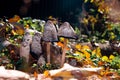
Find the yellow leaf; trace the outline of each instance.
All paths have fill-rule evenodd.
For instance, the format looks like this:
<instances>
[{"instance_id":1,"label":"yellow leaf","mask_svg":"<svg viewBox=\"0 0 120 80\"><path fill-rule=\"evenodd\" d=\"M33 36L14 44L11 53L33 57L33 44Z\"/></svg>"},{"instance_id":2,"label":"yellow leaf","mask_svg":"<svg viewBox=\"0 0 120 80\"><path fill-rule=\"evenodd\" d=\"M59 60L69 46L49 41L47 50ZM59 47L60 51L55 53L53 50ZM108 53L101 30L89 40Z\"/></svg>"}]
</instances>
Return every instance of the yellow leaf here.
<instances>
[{"instance_id":1,"label":"yellow leaf","mask_svg":"<svg viewBox=\"0 0 120 80\"><path fill-rule=\"evenodd\" d=\"M102 50L98 47L92 51L92 55L96 55L97 57L101 57L102 56L101 51Z\"/></svg>"},{"instance_id":2,"label":"yellow leaf","mask_svg":"<svg viewBox=\"0 0 120 80\"><path fill-rule=\"evenodd\" d=\"M112 30L112 26L109 24L108 23L107 28L109 31Z\"/></svg>"},{"instance_id":3,"label":"yellow leaf","mask_svg":"<svg viewBox=\"0 0 120 80\"><path fill-rule=\"evenodd\" d=\"M91 67L95 67L94 66L93 62L89 59L85 59L85 62L84 60L83 65L91 65Z\"/></svg>"},{"instance_id":4,"label":"yellow leaf","mask_svg":"<svg viewBox=\"0 0 120 80\"><path fill-rule=\"evenodd\" d=\"M103 14L104 10L105 9L99 8L98 11L99 12Z\"/></svg>"},{"instance_id":5,"label":"yellow leaf","mask_svg":"<svg viewBox=\"0 0 120 80\"><path fill-rule=\"evenodd\" d=\"M87 59L91 58L90 57L90 53L89 53L86 51L82 52L84 53Z\"/></svg>"},{"instance_id":6,"label":"yellow leaf","mask_svg":"<svg viewBox=\"0 0 120 80\"><path fill-rule=\"evenodd\" d=\"M80 44L76 44L78 45L75 45L75 48L79 50L81 49L81 45Z\"/></svg>"},{"instance_id":7,"label":"yellow leaf","mask_svg":"<svg viewBox=\"0 0 120 80\"><path fill-rule=\"evenodd\" d=\"M112 60L116 57L114 55L110 55L109 58L111 60Z\"/></svg>"},{"instance_id":8,"label":"yellow leaf","mask_svg":"<svg viewBox=\"0 0 120 80\"><path fill-rule=\"evenodd\" d=\"M28 25L26 25L25 28L28 29L31 27Z\"/></svg>"},{"instance_id":9,"label":"yellow leaf","mask_svg":"<svg viewBox=\"0 0 120 80\"><path fill-rule=\"evenodd\" d=\"M21 18L17 15L13 16L15 17L9 19L8 21L11 22L18 22L20 19Z\"/></svg>"},{"instance_id":10,"label":"yellow leaf","mask_svg":"<svg viewBox=\"0 0 120 80\"><path fill-rule=\"evenodd\" d=\"M102 59L102 61L108 62L109 60L107 56L103 56Z\"/></svg>"},{"instance_id":11,"label":"yellow leaf","mask_svg":"<svg viewBox=\"0 0 120 80\"><path fill-rule=\"evenodd\" d=\"M45 77L50 77L50 74L48 70L45 70L47 71L43 71L45 72L43 73Z\"/></svg>"},{"instance_id":12,"label":"yellow leaf","mask_svg":"<svg viewBox=\"0 0 120 80\"><path fill-rule=\"evenodd\" d=\"M78 60L80 60L84 58L86 56L84 54L78 51L75 51L75 54L80 56L75 58Z\"/></svg>"},{"instance_id":13,"label":"yellow leaf","mask_svg":"<svg viewBox=\"0 0 120 80\"><path fill-rule=\"evenodd\" d=\"M83 48L81 49L86 50L90 50L90 47L86 45L85 45L81 47Z\"/></svg>"},{"instance_id":14,"label":"yellow leaf","mask_svg":"<svg viewBox=\"0 0 120 80\"><path fill-rule=\"evenodd\" d=\"M64 37L61 37L59 38L60 42L64 42ZM68 38L67 41L68 43Z\"/></svg>"},{"instance_id":15,"label":"yellow leaf","mask_svg":"<svg viewBox=\"0 0 120 80\"><path fill-rule=\"evenodd\" d=\"M96 50L95 48L92 52L92 55L95 55L96 54Z\"/></svg>"},{"instance_id":16,"label":"yellow leaf","mask_svg":"<svg viewBox=\"0 0 120 80\"><path fill-rule=\"evenodd\" d=\"M100 73L101 76L104 76L105 72L103 69Z\"/></svg>"},{"instance_id":17,"label":"yellow leaf","mask_svg":"<svg viewBox=\"0 0 120 80\"><path fill-rule=\"evenodd\" d=\"M81 52L77 51L75 51L75 54L83 54Z\"/></svg>"},{"instance_id":18,"label":"yellow leaf","mask_svg":"<svg viewBox=\"0 0 120 80\"><path fill-rule=\"evenodd\" d=\"M16 26L16 24L14 30L17 34L22 35L24 34L24 29L20 26Z\"/></svg>"},{"instance_id":19,"label":"yellow leaf","mask_svg":"<svg viewBox=\"0 0 120 80\"><path fill-rule=\"evenodd\" d=\"M60 42L64 42L64 38L62 37L58 38L60 39Z\"/></svg>"},{"instance_id":20,"label":"yellow leaf","mask_svg":"<svg viewBox=\"0 0 120 80\"><path fill-rule=\"evenodd\" d=\"M111 8L107 7L105 9L105 13L109 13L110 9Z\"/></svg>"},{"instance_id":21,"label":"yellow leaf","mask_svg":"<svg viewBox=\"0 0 120 80\"><path fill-rule=\"evenodd\" d=\"M95 23L97 22L97 19L93 16L89 16L89 18L90 22Z\"/></svg>"},{"instance_id":22,"label":"yellow leaf","mask_svg":"<svg viewBox=\"0 0 120 80\"><path fill-rule=\"evenodd\" d=\"M100 47L97 47L96 50L96 55L97 57L101 57L102 56Z\"/></svg>"},{"instance_id":23,"label":"yellow leaf","mask_svg":"<svg viewBox=\"0 0 120 80\"><path fill-rule=\"evenodd\" d=\"M13 30L11 30L11 32L13 35L17 35L17 33Z\"/></svg>"},{"instance_id":24,"label":"yellow leaf","mask_svg":"<svg viewBox=\"0 0 120 80\"><path fill-rule=\"evenodd\" d=\"M49 16L48 19L52 19L53 17L54 16Z\"/></svg>"},{"instance_id":25,"label":"yellow leaf","mask_svg":"<svg viewBox=\"0 0 120 80\"><path fill-rule=\"evenodd\" d=\"M88 23L88 19L84 18L83 19L83 23L87 25Z\"/></svg>"},{"instance_id":26,"label":"yellow leaf","mask_svg":"<svg viewBox=\"0 0 120 80\"><path fill-rule=\"evenodd\" d=\"M116 38L115 34L112 32L110 32L110 40L112 40Z\"/></svg>"},{"instance_id":27,"label":"yellow leaf","mask_svg":"<svg viewBox=\"0 0 120 80\"><path fill-rule=\"evenodd\" d=\"M46 65L48 68L51 64L50 63L46 63Z\"/></svg>"}]
</instances>

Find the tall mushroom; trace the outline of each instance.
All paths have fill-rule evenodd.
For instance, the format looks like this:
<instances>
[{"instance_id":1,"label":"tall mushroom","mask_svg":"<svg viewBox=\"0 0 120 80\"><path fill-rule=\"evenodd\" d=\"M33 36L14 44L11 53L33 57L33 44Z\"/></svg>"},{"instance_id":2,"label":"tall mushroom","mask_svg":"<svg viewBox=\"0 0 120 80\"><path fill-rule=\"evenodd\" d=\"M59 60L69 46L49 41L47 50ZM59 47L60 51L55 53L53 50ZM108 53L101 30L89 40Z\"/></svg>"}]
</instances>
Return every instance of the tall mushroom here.
<instances>
[{"instance_id":1,"label":"tall mushroom","mask_svg":"<svg viewBox=\"0 0 120 80\"><path fill-rule=\"evenodd\" d=\"M24 66L22 66L24 71L29 71L28 67L29 69L29 60L30 56L29 58L30 54L30 45L32 41L32 34L31 36L29 32L25 32L23 39L23 42L21 43L20 50L20 57L23 58L23 63L22 61L23 65ZM25 69L24 70L24 68L25 68Z\"/></svg>"},{"instance_id":2,"label":"tall mushroom","mask_svg":"<svg viewBox=\"0 0 120 80\"><path fill-rule=\"evenodd\" d=\"M30 49L30 45L32 41L32 34L31 36L29 32L25 32L23 39L23 42L21 43L20 50L20 57L24 57L25 58L27 63L28 63L29 59Z\"/></svg>"},{"instance_id":3,"label":"tall mushroom","mask_svg":"<svg viewBox=\"0 0 120 80\"><path fill-rule=\"evenodd\" d=\"M75 31L74 30L71 25L67 22L64 22L60 27L58 31L58 36L60 37L64 37L64 45L62 55L61 67L62 67L65 61L66 50L67 44L67 38L70 38L75 39L76 37Z\"/></svg>"},{"instance_id":4,"label":"tall mushroom","mask_svg":"<svg viewBox=\"0 0 120 80\"><path fill-rule=\"evenodd\" d=\"M50 63L50 48L51 42L58 41L57 35L57 31L52 21L50 20L48 20L44 27L43 38L43 40L47 42L47 62Z\"/></svg>"},{"instance_id":5,"label":"tall mushroom","mask_svg":"<svg viewBox=\"0 0 120 80\"><path fill-rule=\"evenodd\" d=\"M31 55L36 59L37 59L41 56L39 55L42 54L41 40L42 34L38 32L36 32L33 37L32 40L32 42L30 48L31 48L30 51Z\"/></svg>"},{"instance_id":6,"label":"tall mushroom","mask_svg":"<svg viewBox=\"0 0 120 80\"><path fill-rule=\"evenodd\" d=\"M30 53L32 56L33 57L38 60L37 64L40 65L44 65L45 63L44 57L42 55L42 48L41 43L42 33L38 32L35 32L34 37L33 35L32 42L30 48Z\"/></svg>"}]
</instances>

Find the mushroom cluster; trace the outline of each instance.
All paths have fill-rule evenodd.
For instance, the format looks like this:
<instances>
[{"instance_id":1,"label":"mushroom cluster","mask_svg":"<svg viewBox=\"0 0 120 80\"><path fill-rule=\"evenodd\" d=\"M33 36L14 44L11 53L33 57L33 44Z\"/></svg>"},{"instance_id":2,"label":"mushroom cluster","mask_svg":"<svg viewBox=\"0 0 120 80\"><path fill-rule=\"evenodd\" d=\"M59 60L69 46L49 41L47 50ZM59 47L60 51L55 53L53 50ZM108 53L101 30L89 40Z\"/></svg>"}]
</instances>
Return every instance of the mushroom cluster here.
<instances>
[{"instance_id":1,"label":"mushroom cluster","mask_svg":"<svg viewBox=\"0 0 120 80\"><path fill-rule=\"evenodd\" d=\"M48 20L46 24L45 25L43 35L43 40L47 42L47 62L50 63L50 42L58 41L58 37L64 37L64 46L62 56L61 67L62 67L65 61L65 56L67 44L67 38L75 39L76 37L75 31L74 30L71 25L67 22L64 22L60 27L57 31L57 29L53 23L52 21Z\"/></svg>"},{"instance_id":2,"label":"mushroom cluster","mask_svg":"<svg viewBox=\"0 0 120 80\"><path fill-rule=\"evenodd\" d=\"M41 54L42 54L42 50L41 41L42 34L39 32L38 32L31 30L26 30L24 35L23 40L20 47L20 56L23 60L22 64L23 64L25 68L28 68L30 65L32 61L31 62L32 59L33 58L39 61L42 59L43 60L44 60ZM42 62L37 62L38 64L39 66L39 64L44 65L45 63L45 61L40 61ZM30 34L33 33L33 35ZM32 55L32 58L31 57Z\"/></svg>"},{"instance_id":3,"label":"mushroom cluster","mask_svg":"<svg viewBox=\"0 0 120 80\"><path fill-rule=\"evenodd\" d=\"M66 50L67 44L67 39L75 39L76 37L75 31L74 30L71 25L67 22L65 22L58 28L56 28L56 27L52 20L49 20L45 23L43 34L39 33L41 32L34 32L34 35L32 36L31 37L30 32L25 32L25 34L23 38L23 42L21 43L20 52L20 57L24 57L25 58L25 62L28 63L29 61L30 53L32 56L33 57L39 61L36 63L41 64L43 64L41 65L45 64L45 61L42 55L40 54L44 53L42 51L41 39L42 40L47 44L46 50L47 54L46 58L47 56L47 63L50 63L50 48L52 44L50 43L58 41L59 36L60 37L64 37L64 46L62 52L61 67L62 67L65 61ZM44 60L43 62L41 61Z\"/></svg>"}]
</instances>

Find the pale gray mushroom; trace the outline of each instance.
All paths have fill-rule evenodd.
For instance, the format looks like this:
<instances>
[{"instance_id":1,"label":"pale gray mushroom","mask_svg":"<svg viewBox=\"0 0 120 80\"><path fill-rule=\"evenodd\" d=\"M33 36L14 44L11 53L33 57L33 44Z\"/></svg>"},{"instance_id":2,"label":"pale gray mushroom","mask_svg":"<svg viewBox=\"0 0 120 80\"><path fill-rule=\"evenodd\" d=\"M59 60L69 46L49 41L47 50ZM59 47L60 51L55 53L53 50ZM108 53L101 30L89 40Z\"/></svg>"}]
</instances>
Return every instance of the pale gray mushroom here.
<instances>
[{"instance_id":1,"label":"pale gray mushroom","mask_svg":"<svg viewBox=\"0 0 120 80\"><path fill-rule=\"evenodd\" d=\"M50 48L51 42L58 41L57 35L57 31L52 21L48 20L44 27L43 38L43 40L47 42L47 62L50 63Z\"/></svg>"},{"instance_id":2,"label":"pale gray mushroom","mask_svg":"<svg viewBox=\"0 0 120 80\"><path fill-rule=\"evenodd\" d=\"M57 31L52 21L48 20L44 27L43 38L43 40L47 42L51 42L58 41L57 35Z\"/></svg>"},{"instance_id":3,"label":"pale gray mushroom","mask_svg":"<svg viewBox=\"0 0 120 80\"><path fill-rule=\"evenodd\" d=\"M40 65L44 65L45 64L45 60L42 54L42 48L41 43L42 33L39 32L35 32L34 36L33 36L31 45L30 48L31 46L30 52L32 56L36 59L38 59L37 63L40 67Z\"/></svg>"},{"instance_id":4,"label":"pale gray mushroom","mask_svg":"<svg viewBox=\"0 0 120 80\"><path fill-rule=\"evenodd\" d=\"M33 37L32 40L31 46L29 47L31 47L30 52L31 54L34 58L38 59L42 53L41 40L42 34L40 32L36 32Z\"/></svg>"},{"instance_id":5,"label":"pale gray mushroom","mask_svg":"<svg viewBox=\"0 0 120 80\"><path fill-rule=\"evenodd\" d=\"M26 60L27 64L29 61L30 49L30 45L32 41L32 34L31 36L29 32L26 32L24 35L23 40L20 47L20 57L22 57Z\"/></svg>"},{"instance_id":6,"label":"pale gray mushroom","mask_svg":"<svg viewBox=\"0 0 120 80\"><path fill-rule=\"evenodd\" d=\"M58 31L58 36L60 37L64 37L64 46L63 50L61 63L61 67L64 65L66 52L67 42L67 38L69 38L76 39L76 35L74 30L70 24L68 22L64 22L60 27Z\"/></svg>"},{"instance_id":7,"label":"pale gray mushroom","mask_svg":"<svg viewBox=\"0 0 120 80\"><path fill-rule=\"evenodd\" d=\"M76 35L74 30L71 25L67 22L64 22L60 27L58 31L58 36L60 37L69 38L76 39Z\"/></svg>"},{"instance_id":8,"label":"pale gray mushroom","mask_svg":"<svg viewBox=\"0 0 120 80\"><path fill-rule=\"evenodd\" d=\"M24 65L20 68L24 71L27 72L29 72L30 67L29 69L30 59L30 45L32 41L32 34L31 36L30 32L25 32L22 43L21 42L20 49L20 56L22 59L22 65Z\"/></svg>"}]
</instances>

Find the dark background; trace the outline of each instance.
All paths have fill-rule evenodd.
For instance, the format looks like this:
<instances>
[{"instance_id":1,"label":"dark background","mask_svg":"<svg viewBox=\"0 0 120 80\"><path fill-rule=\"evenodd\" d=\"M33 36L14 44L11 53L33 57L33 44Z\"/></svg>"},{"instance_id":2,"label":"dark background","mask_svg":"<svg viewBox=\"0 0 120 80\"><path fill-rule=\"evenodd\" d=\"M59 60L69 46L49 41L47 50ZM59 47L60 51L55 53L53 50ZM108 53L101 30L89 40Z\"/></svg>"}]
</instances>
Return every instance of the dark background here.
<instances>
[{"instance_id":1,"label":"dark background","mask_svg":"<svg viewBox=\"0 0 120 80\"><path fill-rule=\"evenodd\" d=\"M26 3L22 0L0 0L0 18L4 16L5 16L9 18L9 17L13 17L15 15L19 15L21 17L29 17L36 18L45 19L49 16L52 16L63 20L64 21L69 21L74 22L79 14L80 14L81 10L81 6L83 1L81 0L31 0L30 3ZM26 10L27 8L27 12Z\"/></svg>"}]
</instances>

